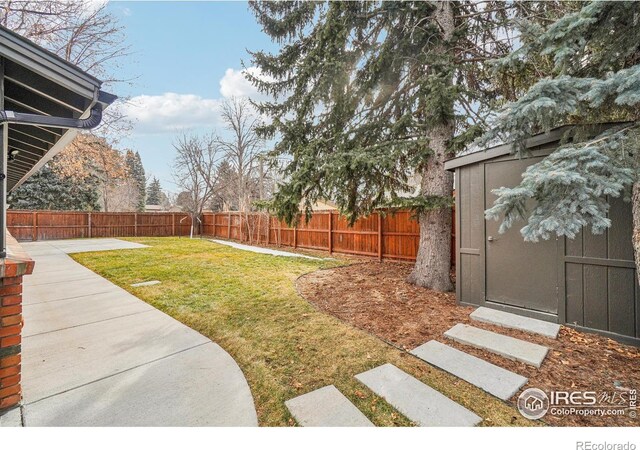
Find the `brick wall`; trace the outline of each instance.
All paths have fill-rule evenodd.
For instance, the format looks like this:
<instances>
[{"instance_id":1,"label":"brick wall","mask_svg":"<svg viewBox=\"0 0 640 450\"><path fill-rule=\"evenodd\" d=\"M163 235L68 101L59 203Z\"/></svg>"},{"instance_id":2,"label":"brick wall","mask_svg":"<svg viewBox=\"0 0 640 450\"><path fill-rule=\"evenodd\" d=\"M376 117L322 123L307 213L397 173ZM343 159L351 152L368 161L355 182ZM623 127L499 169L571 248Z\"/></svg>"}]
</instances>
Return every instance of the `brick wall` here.
<instances>
[{"instance_id":1,"label":"brick wall","mask_svg":"<svg viewBox=\"0 0 640 450\"><path fill-rule=\"evenodd\" d=\"M22 316L22 284L23 276L32 273L34 264L21 250L18 245L12 238L8 238L9 244L8 252L9 256L0 263L0 413L19 405L21 398L21 344Z\"/></svg>"}]
</instances>

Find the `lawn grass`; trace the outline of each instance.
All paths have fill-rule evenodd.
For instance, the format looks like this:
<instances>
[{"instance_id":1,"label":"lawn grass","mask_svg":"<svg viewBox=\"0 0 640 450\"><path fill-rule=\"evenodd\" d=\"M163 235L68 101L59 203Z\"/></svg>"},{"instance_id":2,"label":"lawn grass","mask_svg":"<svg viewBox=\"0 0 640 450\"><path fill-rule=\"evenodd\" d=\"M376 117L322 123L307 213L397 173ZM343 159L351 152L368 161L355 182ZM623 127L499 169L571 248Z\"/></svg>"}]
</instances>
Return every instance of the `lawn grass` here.
<instances>
[{"instance_id":1,"label":"lawn grass","mask_svg":"<svg viewBox=\"0 0 640 450\"><path fill-rule=\"evenodd\" d=\"M298 276L319 269L338 265L344 262L276 257L242 251L203 240L170 238L135 238L130 240L151 246L143 249L73 254L74 259L117 284L150 304L212 339L232 355L246 376L254 398L260 424L264 426L284 426L295 424L284 404L286 400L332 383L378 426L410 426L411 422L356 380L353 375L389 362L404 370L470 409L484 419L482 425L533 425L509 406L469 384L430 366L370 335L317 310L296 293L294 282ZM129 284L150 280L161 280L159 285L134 288Z\"/></svg>"}]
</instances>

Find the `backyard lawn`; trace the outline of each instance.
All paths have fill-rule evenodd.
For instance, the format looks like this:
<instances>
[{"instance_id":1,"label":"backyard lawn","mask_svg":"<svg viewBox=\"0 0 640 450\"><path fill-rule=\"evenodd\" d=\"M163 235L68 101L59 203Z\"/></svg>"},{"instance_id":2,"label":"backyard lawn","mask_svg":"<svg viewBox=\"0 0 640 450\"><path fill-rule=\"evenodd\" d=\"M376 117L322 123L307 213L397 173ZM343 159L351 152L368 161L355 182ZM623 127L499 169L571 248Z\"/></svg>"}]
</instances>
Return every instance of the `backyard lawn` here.
<instances>
[{"instance_id":1,"label":"backyard lawn","mask_svg":"<svg viewBox=\"0 0 640 450\"><path fill-rule=\"evenodd\" d=\"M235 358L248 380L255 402L260 424L264 426L283 426L296 424L284 405L286 400L332 383L378 426L408 426L410 422L354 378L356 374L389 362L435 388L482 417L484 426L535 425L525 419L513 408L469 384L432 367L368 334L316 309L296 293L295 282L297 277L315 270L337 266L346 262L276 257L238 250L207 241L172 238L138 238L129 240L149 245L146 249L74 254L74 259L218 343ZM161 280L160 285L132 288L130 284L150 280Z\"/></svg>"}]
</instances>

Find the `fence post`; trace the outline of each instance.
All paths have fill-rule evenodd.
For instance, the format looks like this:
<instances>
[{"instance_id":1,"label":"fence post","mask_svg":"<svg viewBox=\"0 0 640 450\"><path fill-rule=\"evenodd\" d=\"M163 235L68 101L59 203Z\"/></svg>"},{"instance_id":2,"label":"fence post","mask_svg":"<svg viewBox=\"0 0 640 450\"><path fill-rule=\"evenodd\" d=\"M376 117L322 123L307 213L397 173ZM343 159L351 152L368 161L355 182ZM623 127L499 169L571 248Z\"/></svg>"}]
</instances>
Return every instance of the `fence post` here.
<instances>
[{"instance_id":1,"label":"fence post","mask_svg":"<svg viewBox=\"0 0 640 450\"><path fill-rule=\"evenodd\" d=\"M228 215L228 225L227 229L228 233L227 234L227 238L230 239L231 237L231 213L229 210Z\"/></svg>"},{"instance_id":2,"label":"fence post","mask_svg":"<svg viewBox=\"0 0 640 450\"><path fill-rule=\"evenodd\" d=\"M294 224L294 248L297 248L297 222L295 226Z\"/></svg>"},{"instance_id":3,"label":"fence post","mask_svg":"<svg viewBox=\"0 0 640 450\"><path fill-rule=\"evenodd\" d=\"M137 219L138 217L137 213L134 213L134 236L137 237L137 227L138 223Z\"/></svg>"},{"instance_id":4,"label":"fence post","mask_svg":"<svg viewBox=\"0 0 640 450\"><path fill-rule=\"evenodd\" d=\"M261 219L262 215L260 213L256 213L258 218L257 235L256 233L257 240L256 240L258 244L260 244L261 230Z\"/></svg>"},{"instance_id":5,"label":"fence post","mask_svg":"<svg viewBox=\"0 0 640 450\"><path fill-rule=\"evenodd\" d=\"M90 211L88 214L88 218L87 222L88 226L88 237L91 238L92 236L92 214Z\"/></svg>"},{"instance_id":6,"label":"fence post","mask_svg":"<svg viewBox=\"0 0 640 450\"><path fill-rule=\"evenodd\" d=\"M175 213L173 213L171 214L172 220L172 236L175 236Z\"/></svg>"},{"instance_id":7,"label":"fence post","mask_svg":"<svg viewBox=\"0 0 640 450\"><path fill-rule=\"evenodd\" d=\"M32 223L32 241L37 241L38 237L37 222L37 212L35 211L33 212Z\"/></svg>"},{"instance_id":8,"label":"fence post","mask_svg":"<svg viewBox=\"0 0 640 450\"><path fill-rule=\"evenodd\" d=\"M380 211L378 211L378 257L381 262L383 258L383 223L382 216Z\"/></svg>"},{"instance_id":9,"label":"fence post","mask_svg":"<svg viewBox=\"0 0 640 450\"><path fill-rule=\"evenodd\" d=\"M216 228L217 218L216 220L217 215L214 211L213 216L213 229L212 234L215 238L216 234Z\"/></svg>"},{"instance_id":10,"label":"fence post","mask_svg":"<svg viewBox=\"0 0 640 450\"><path fill-rule=\"evenodd\" d=\"M270 245L270 236L271 222L271 218L270 214L267 213L266 218L267 216L267 245Z\"/></svg>"},{"instance_id":11,"label":"fence post","mask_svg":"<svg viewBox=\"0 0 640 450\"><path fill-rule=\"evenodd\" d=\"M331 256L333 249L332 234L333 230L332 219L333 213L330 209L329 213L329 217L328 238L328 249Z\"/></svg>"}]
</instances>

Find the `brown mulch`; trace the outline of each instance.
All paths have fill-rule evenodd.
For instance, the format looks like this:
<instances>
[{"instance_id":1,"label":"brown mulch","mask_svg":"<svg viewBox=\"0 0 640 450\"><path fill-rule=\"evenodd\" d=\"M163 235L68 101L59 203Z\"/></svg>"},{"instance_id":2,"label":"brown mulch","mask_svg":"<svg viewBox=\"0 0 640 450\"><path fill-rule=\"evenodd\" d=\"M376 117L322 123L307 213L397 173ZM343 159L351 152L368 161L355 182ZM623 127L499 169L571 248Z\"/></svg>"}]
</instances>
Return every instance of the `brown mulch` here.
<instances>
[{"instance_id":1,"label":"brown mulch","mask_svg":"<svg viewBox=\"0 0 640 450\"><path fill-rule=\"evenodd\" d=\"M519 331L473 321L473 326L548 346L551 350L540 369L506 359L497 355L448 340L442 334L457 323L472 323L468 316L474 308L457 305L454 293L436 292L407 283L406 278L412 268L410 264L386 262L367 262L343 267L313 272L298 279L297 287L301 295L320 309L406 350L412 349L432 339L442 342L529 378L524 388L536 387L548 392L552 390L586 391L627 393L629 389L640 389L640 349L594 334L580 332L563 325L557 340ZM555 416L547 414L544 419L548 424L559 426L639 426L640 422L626 414L622 416ZM508 401L514 405L519 393Z\"/></svg>"}]
</instances>

